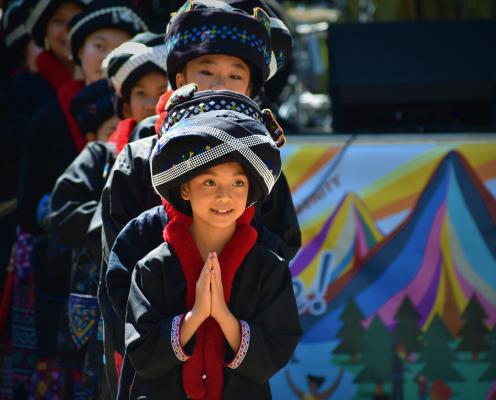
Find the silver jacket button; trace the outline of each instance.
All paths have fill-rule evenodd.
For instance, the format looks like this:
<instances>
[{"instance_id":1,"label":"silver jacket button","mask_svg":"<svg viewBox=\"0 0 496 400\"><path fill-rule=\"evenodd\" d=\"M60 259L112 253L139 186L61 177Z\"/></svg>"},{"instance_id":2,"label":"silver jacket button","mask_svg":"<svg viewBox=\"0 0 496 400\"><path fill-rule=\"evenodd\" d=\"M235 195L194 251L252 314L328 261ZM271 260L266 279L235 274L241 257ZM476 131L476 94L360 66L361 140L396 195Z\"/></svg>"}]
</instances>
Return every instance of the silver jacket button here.
<instances>
[{"instance_id":1,"label":"silver jacket button","mask_svg":"<svg viewBox=\"0 0 496 400\"><path fill-rule=\"evenodd\" d=\"M207 377L207 375L205 374L204 375L203 373L202 378L204 381Z\"/></svg>"}]
</instances>

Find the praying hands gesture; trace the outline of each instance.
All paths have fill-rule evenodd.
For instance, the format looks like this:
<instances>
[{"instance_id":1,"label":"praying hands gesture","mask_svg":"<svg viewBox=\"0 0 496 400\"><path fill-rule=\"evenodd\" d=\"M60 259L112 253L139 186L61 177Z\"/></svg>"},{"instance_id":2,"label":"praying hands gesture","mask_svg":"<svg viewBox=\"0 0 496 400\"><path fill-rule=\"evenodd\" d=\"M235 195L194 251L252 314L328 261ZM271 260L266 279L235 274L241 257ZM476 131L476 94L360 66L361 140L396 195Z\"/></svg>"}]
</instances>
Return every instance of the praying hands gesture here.
<instances>
[{"instance_id":1,"label":"praying hands gesture","mask_svg":"<svg viewBox=\"0 0 496 400\"><path fill-rule=\"evenodd\" d=\"M240 331L239 322L230 311L225 301L220 265L216 252L210 252L208 256L196 284L195 302L191 311L186 314L181 327L180 342L183 347L191 338L203 321L209 317L214 318L220 326L227 340L234 352L238 350L240 343Z\"/></svg>"}]
</instances>

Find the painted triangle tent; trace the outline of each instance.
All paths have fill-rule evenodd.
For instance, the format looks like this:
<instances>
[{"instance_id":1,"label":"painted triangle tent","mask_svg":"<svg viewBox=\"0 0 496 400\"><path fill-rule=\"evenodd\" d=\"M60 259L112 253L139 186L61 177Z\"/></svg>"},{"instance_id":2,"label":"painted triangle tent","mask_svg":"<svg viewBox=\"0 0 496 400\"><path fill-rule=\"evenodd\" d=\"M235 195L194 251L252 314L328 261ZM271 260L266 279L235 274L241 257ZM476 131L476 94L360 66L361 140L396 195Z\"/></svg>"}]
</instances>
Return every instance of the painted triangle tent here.
<instances>
[{"instance_id":1,"label":"painted triangle tent","mask_svg":"<svg viewBox=\"0 0 496 400\"><path fill-rule=\"evenodd\" d=\"M307 310L301 316L306 342L329 340L334 337L340 324L339 316L346 304L353 298L369 323L377 313L389 328L394 324L394 315L407 295L419 313L419 326L427 327L435 315L439 315L445 322L451 333L456 335L462 325L461 315L471 297L475 296L485 312L487 325L496 323L496 202L460 152L452 151L443 158L427 184L408 218L369 252L365 259L356 258L354 265L350 266L328 285L323 297L326 303L325 312L318 316L313 315ZM302 269L298 262L303 253L302 251L292 266L293 277Z\"/></svg>"},{"instance_id":2,"label":"painted triangle tent","mask_svg":"<svg viewBox=\"0 0 496 400\"><path fill-rule=\"evenodd\" d=\"M360 198L355 193L350 193L343 197L332 213L325 221L315 224L314 229L319 233L306 243L293 261L291 268L292 273L295 278L295 288L299 302L300 312L314 320L326 314L327 302L324 297L332 282L340 281L340 277L349 275L358 263L383 237Z\"/></svg>"}]
</instances>

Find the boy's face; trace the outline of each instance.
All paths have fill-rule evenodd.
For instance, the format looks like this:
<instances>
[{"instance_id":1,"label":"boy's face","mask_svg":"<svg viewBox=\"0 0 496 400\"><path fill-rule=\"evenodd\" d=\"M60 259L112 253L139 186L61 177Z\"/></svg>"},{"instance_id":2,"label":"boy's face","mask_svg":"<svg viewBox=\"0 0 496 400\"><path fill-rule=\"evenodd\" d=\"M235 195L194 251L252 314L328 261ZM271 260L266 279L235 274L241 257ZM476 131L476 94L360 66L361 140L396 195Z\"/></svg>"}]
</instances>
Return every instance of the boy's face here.
<instances>
[{"instance_id":1,"label":"boy's face","mask_svg":"<svg viewBox=\"0 0 496 400\"><path fill-rule=\"evenodd\" d=\"M83 45L78 53L86 84L89 84L103 78L103 75L101 65L104 58L115 48L126 41L130 39L130 34L120 29L110 28L102 28L90 34L85 40Z\"/></svg>"},{"instance_id":2,"label":"boy's face","mask_svg":"<svg viewBox=\"0 0 496 400\"><path fill-rule=\"evenodd\" d=\"M123 113L126 118L132 118L139 122L146 118L155 114L155 106L162 94L166 91L168 82L167 78L164 74L157 71L153 71L144 76L132 87L129 99L129 101L124 103L123 108Z\"/></svg>"},{"instance_id":3,"label":"boy's face","mask_svg":"<svg viewBox=\"0 0 496 400\"><path fill-rule=\"evenodd\" d=\"M86 135L87 141L92 141L96 140L98 141L107 142L109 137L115 130L120 120L117 116L113 116L108 119L100 125L96 132L91 132Z\"/></svg>"},{"instance_id":4,"label":"boy's face","mask_svg":"<svg viewBox=\"0 0 496 400\"><path fill-rule=\"evenodd\" d=\"M251 72L249 67L244 61L237 57L221 54L208 54L194 59L188 62L185 67L183 73L176 74L176 86L180 87L186 84L194 82L198 85L200 91L207 90L229 90L250 96Z\"/></svg>"},{"instance_id":5,"label":"boy's face","mask_svg":"<svg viewBox=\"0 0 496 400\"><path fill-rule=\"evenodd\" d=\"M194 224L203 226L209 229L216 228L228 228L235 225L236 221L245 211L247 202L249 186L249 180L241 165L237 162L226 162L213 167L203 172L181 186L181 197L190 202L192 210Z\"/></svg>"},{"instance_id":6,"label":"boy's face","mask_svg":"<svg viewBox=\"0 0 496 400\"><path fill-rule=\"evenodd\" d=\"M81 12L82 8L79 4L65 1L60 4L56 11L47 23L46 36L46 40L50 48L59 60L69 61L71 52L69 38L69 23L73 17Z\"/></svg>"}]
</instances>

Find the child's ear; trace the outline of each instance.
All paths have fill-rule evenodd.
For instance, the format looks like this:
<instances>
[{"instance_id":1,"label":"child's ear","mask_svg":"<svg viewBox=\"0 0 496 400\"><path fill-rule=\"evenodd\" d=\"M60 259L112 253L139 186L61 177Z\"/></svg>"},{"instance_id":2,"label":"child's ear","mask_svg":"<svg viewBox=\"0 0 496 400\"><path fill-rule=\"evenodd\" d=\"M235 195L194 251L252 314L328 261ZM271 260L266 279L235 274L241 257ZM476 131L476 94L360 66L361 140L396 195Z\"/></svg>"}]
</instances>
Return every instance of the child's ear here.
<instances>
[{"instance_id":1,"label":"child's ear","mask_svg":"<svg viewBox=\"0 0 496 400\"><path fill-rule=\"evenodd\" d=\"M122 111L122 113L125 119L127 118L131 118L133 117L131 107L129 102L128 101L124 101L126 102L123 102Z\"/></svg>"},{"instance_id":2,"label":"child's ear","mask_svg":"<svg viewBox=\"0 0 496 400\"><path fill-rule=\"evenodd\" d=\"M188 201L190 199L189 194L189 189L187 185L188 184L182 184L181 187L181 198L184 200Z\"/></svg>"},{"instance_id":3,"label":"child's ear","mask_svg":"<svg viewBox=\"0 0 496 400\"><path fill-rule=\"evenodd\" d=\"M186 83L186 79L184 74L182 73L177 73L176 76L176 87L178 88L184 86Z\"/></svg>"},{"instance_id":4,"label":"child's ear","mask_svg":"<svg viewBox=\"0 0 496 400\"><path fill-rule=\"evenodd\" d=\"M88 142L95 141L96 139L96 134L93 132L89 132L85 134L86 138L87 143Z\"/></svg>"}]
</instances>

